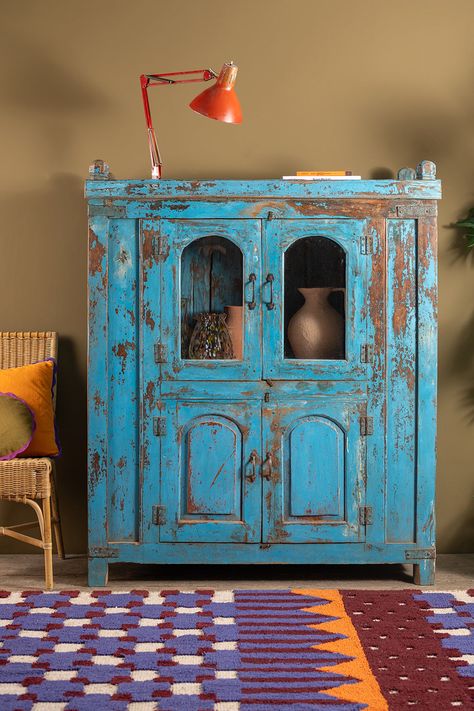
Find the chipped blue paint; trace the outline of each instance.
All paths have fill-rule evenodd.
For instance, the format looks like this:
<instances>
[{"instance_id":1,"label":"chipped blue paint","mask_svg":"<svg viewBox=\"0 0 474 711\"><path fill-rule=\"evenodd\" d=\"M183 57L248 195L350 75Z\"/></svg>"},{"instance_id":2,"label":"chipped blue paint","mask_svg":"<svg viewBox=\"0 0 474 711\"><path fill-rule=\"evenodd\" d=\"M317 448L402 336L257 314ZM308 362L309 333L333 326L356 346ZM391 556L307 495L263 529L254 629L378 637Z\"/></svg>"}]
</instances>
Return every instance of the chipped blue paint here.
<instances>
[{"instance_id":1,"label":"chipped blue paint","mask_svg":"<svg viewBox=\"0 0 474 711\"><path fill-rule=\"evenodd\" d=\"M114 181L104 172L85 184L90 213L89 290L89 584L105 585L109 562L174 563L373 563L414 563L416 580L427 585L434 579L434 511L436 372L436 201L442 193L430 162L418 166L418 180L289 182L283 181ZM312 235L334 240L346 254L346 359L331 361L305 361L284 357L284 253L294 241ZM186 357L185 334L181 334L182 297L190 301L192 314L207 306L207 282L215 284L210 308L220 311L241 292L244 302L244 355L242 361L194 361ZM216 255L212 275L196 266L196 240L205 238L236 246ZM267 273L273 274L273 310L266 307L271 297ZM158 525L152 512L161 506Z\"/></svg>"},{"instance_id":2,"label":"chipped blue paint","mask_svg":"<svg viewBox=\"0 0 474 711\"><path fill-rule=\"evenodd\" d=\"M214 220L191 221L160 220L159 230L169 255L161 264L161 342L169 355L162 367L162 376L164 380L182 379L187 380L236 380L247 380L261 377L260 314L260 308L249 309L247 303L244 304L243 314L244 330L243 336L244 348L242 361L228 360L201 361L188 359L181 349L180 308L182 295L187 293L187 285L183 284L184 277L191 278L182 270L183 253L187 246L199 239L218 236L235 244L241 250L243 258L243 268L244 298L245 302L250 301L252 291L249 279L251 273L255 275L257 284L261 284L261 229L259 220L231 221ZM222 278L230 280L233 274L229 273ZM209 310L209 306L204 304L202 310ZM213 301L210 308L216 309Z\"/></svg>"},{"instance_id":3,"label":"chipped blue paint","mask_svg":"<svg viewBox=\"0 0 474 711\"><path fill-rule=\"evenodd\" d=\"M322 378L327 379L370 378L370 364L360 362L361 347L367 343L367 328L368 312L363 308L367 289L367 266L370 256L361 254L361 246L366 228L365 220L346 220L314 219L297 221L289 220L276 220L266 221L264 227L265 244L263 274L273 274L274 309L264 311L263 328L264 342L270 345L264 351L264 378L309 380ZM345 333L346 359L336 361L326 360L310 361L284 357L284 281L285 259L289 248L298 240L314 236L323 237L338 244L346 255ZM269 294L264 293L264 302L268 302Z\"/></svg>"},{"instance_id":4,"label":"chipped blue paint","mask_svg":"<svg viewBox=\"0 0 474 711\"><path fill-rule=\"evenodd\" d=\"M313 198L326 198L335 199L340 197L346 199L407 197L413 199L439 199L441 195L441 182L437 180L412 180L408 181L386 180L302 181L266 180L227 180L205 181L151 180L99 181L87 180L85 194L87 198L115 198L121 196L127 199L142 198L157 199L161 198L186 199L190 197L221 197L226 200L233 197L253 198Z\"/></svg>"},{"instance_id":5,"label":"chipped blue paint","mask_svg":"<svg viewBox=\"0 0 474 711\"><path fill-rule=\"evenodd\" d=\"M160 540L168 542L256 542L260 540L260 514L261 492L260 478L256 476L258 461L253 462L253 453L260 452L261 443L259 401L217 402L213 400L194 402L167 400L164 409L168 424L162 445L161 500L166 507L167 520L160 528Z\"/></svg>"},{"instance_id":6,"label":"chipped blue paint","mask_svg":"<svg viewBox=\"0 0 474 711\"><path fill-rule=\"evenodd\" d=\"M153 523L150 511L151 502L160 502L160 480L161 438L155 436L153 430L155 417L160 415L160 365L155 362L154 347L161 329L160 289L161 279L161 261L156 249L156 241L159 235L156 220L139 219L139 243L141 268L139 272L139 347L140 411L141 415L140 428L140 474L139 481L140 539L141 543L153 543L156 539L156 527ZM142 515L145 510L149 513L146 517Z\"/></svg>"},{"instance_id":7,"label":"chipped blue paint","mask_svg":"<svg viewBox=\"0 0 474 711\"><path fill-rule=\"evenodd\" d=\"M418 223L417 300L418 325L417 340L417 353L420 366L417 371L417 403L418 439L416 451L417 481L416 543L421 547L431 547L435 545L435 509L436 428L437 386L437 363L436 359L437 341L437 221L432 218ZM435 560L427 560L415 566L415 580L422 584L435 584Z\"/></svg>"},{"instance_id":8,"label":"chipped blue paint","mask_svg":"<svg viewBox=\"0 0 474 711\"><path fill-rule=\"evenodd\" d=\"M90 545L97 547L107 547L107 519L108 511L107 500L108 440L107 425L108 371L106 358L108 333L107 323L108 297L107 283L108 279L108 219L100 216L89 219L89 240L88 263L89 280L88 287L89 314L88 371L88 517ZM107 561L103 559L94 559L89 570L90 576L101 580L104 585L107 578Z\"/></svg>"},{"instance_id":9,"label":"chipped blue paint","mask_svg":"<svg viewBox=\"0 0 474 711\"><path fill-rule=\"evenodd\" d=\"M416 335L418 318L416 304L416 226L414 220L387 220L387 381L387 425L391 434L387 441L387 502L386 533L388 542L415 542L416 479L415 443L416 435Z\"/></svg>"},{"instance_id":10,"label":"chipped blue paint","mask_svg":"<svg viewBox=\"0 0 474 711\"><path fill-rule=\"evenodd\" d=\"M358 541L364 538L364 528L359 523L359 507L364 504L365 450L365 438L360 436L359 416L365 413L366 403L349 395L349 398L330 398L318 397L296 400L271 398L271 404L263 409L263 451L264 455L263 508L263 541L274 543L314 543L319 542Z\"/></svg>"},{"instance_id":11,"label":"chipped blue paint","mask_svg":"<svg viewBox=\"0 0 474 711\"><path fill-rule=\"evenodd\" d=\"M110 546L111 562L170 564L223 564L227 565L252 564L303 564L307 565L354 564L358 565L407 562L406 551L413 551L415 561L418 549L412 544L390 544L392 545L357 543L303 543L279 544L222 543L212 546L210 553L208 541L200 543L165 543L145 544L115 543ZM99 558L92 557L89 561L89 586L104 585L103 579L100 574L96 574L95 564L104 562ZM420 566L433 561L420 561Z\"/></svg>"},{"instance_id":12,"label":"chipped blue paint","mask_svg":"<svg viewBox=\"0 0 474 711\"><path fill-rule=\"evenodd\" d=\"M108 509L107 524L109 541L124 540L139 541L139 501L138 497L139 475L139 420L138 413L139 393L138 370L138 325L139 317L138 294L138 282L139 248L137 224L135 220L110 220L108 232L108 305L108 386L107 409L108 435L108 458L107 481Z\"/></svg>"}]
</instances>

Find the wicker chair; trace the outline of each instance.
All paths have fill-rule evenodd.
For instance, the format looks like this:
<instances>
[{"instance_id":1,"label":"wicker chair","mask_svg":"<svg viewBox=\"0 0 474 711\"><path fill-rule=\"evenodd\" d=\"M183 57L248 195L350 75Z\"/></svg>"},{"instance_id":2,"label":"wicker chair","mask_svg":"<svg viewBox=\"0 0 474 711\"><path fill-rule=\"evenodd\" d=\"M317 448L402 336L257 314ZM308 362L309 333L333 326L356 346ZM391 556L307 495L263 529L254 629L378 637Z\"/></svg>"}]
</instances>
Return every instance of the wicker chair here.
<instances>
[{"instance_id":1,"label":"wicker chair","mask_svg":"<svg viewBox=\"0 0 474 711\"><path fill-rule=\"evenodd\" d=\"M16 458L8 461L0 461L0 500L12 501L26 504L33 508L37 516L37 521L19 524L8 527L0 527L0 534L22 541L43 549L44 553L46 589L51 590L53 585L52 548L52 527L54 530L57 552L64 559L64 551L55 484L53 460L46 458ZM26 365L51 357L57 358L57 334L53 332L0 332L0 369ZM39 525L41 539L20 533L20 529L27 529Z\"/></svg>"}]
</instances>

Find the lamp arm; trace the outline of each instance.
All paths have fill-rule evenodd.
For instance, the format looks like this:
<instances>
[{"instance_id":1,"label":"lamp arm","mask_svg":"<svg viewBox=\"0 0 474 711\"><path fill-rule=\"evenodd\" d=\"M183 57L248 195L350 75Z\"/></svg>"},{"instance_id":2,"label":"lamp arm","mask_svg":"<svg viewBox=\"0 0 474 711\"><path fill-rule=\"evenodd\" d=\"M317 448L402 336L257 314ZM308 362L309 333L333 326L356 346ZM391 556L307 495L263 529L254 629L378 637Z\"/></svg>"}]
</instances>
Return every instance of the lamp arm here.
<instances>
[{"instance_id":1,"label":"lamp arm","mask_svg":"<svg viewBox=\"0 0 474 711\"><path fill-rule=\"evenodd\" d=\"M142 75L140 77L140 83L145 116L147 127L150 156L152 167L152 178L161 178L162 172L162 161L152 121L151 112L148 95L148 87L153 86L164 86L181 83L187 83L208 81L218 76L212 69L198 69L189 71ZM192 75L200 75L195 77ZM173 77L180 77L176 79Z\"/></svg>"}]
</instances>

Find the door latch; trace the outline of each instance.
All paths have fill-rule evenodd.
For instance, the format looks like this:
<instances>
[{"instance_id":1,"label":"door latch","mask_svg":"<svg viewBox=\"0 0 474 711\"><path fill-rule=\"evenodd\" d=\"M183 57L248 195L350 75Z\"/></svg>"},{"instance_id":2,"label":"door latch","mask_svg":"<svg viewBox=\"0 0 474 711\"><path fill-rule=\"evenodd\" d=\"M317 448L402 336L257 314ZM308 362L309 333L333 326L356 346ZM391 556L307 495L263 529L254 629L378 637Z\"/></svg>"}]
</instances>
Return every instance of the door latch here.
<instances>
[{"instance_id":1,"label":"door latch","mask_svg":"<svg viewBox=\"0 0 474 711\"><path fill-rule=\"evenodd\" d=\"M367 255L375 253L375 241L374 236L371 232L367 232L362 235L360 243L360 249L361 253Z\"/></svg>"},{"instance_id":2,"label":"door latch","mask_svg":"<svg viewBox=\"0 0 474 711\"><path fill-rule=\"evenodd\" d=\"M167 255L167 243L166 238L160 235L156 235L153 240L153 247L154 257L156 261L162 261Z\"/></svg>"},{"instance_id":3,"label":"door latch","mask_svg":"<svg viewBox=\"0 0 474 711\"><path fill-rule=\"evenodd\" d=\"M163 505L154 505L152 508L152 523L155 525L164 525L166 522L166 507Z\"/></svg>"},{"instance_id":4,"label":"door latch","mask_svg":"<svg viewBox=\"0 0 474 711\"><path fill-rule=\"evenodd\" d=\"M166 420L164 417L156 416L153 419L153 432L154 436L160 437L166 435Z\"/></svg>"},{"instance_id":5,"label":"door latch","mask_svg":"<svg viewBox=\"0 0 474 711\"><path fill-rule=\"evenodd\" d=\"M262 477L268 481L272 481L273 475L273 460L271 452L267 452L265 461L263 462L261 471L262 473Z\"/></svg>"},{"instance_id":6,"label":"door latch","mask_svg":"<svg viewBox=\"0 0 474 711\"><path fill-rule=\"evenodd\" d=\"M159 364L167 362L166 361L166 349L163 343L159 342L157 342L154 346L154 357L155 363Z\"/></svg>"},{"instance_id":7,"label":"door latch","mask_svg":"<svg viewBox=\"0 0 474 711\"><path fill-rule=\"evenodd\" d=\"M370 344L363 344L361 347L361 362L364 363L371 363L373 362L374 352L373 346Z\"/></svg>"},{"instance_id":8,"label":"door latch","mask_svg":"<svg viewBox=\"0 0 474 711\"><path fill-rule=\"evenodd\" d=\"M364 526L373 524L373 512L372 507L366 506L360 506L359 509L359 524Z\"/></svg>"},{"instance_id":9,"label":"door latch","mask_svg":"<svg viewBox=\"0 0 474 711\"><path fill-rule=\"evenodd\" d=\"M363 416L360 419L360 432L361 436L367 436L373 434L373 417Z\"/></svg>"}]
</instances>

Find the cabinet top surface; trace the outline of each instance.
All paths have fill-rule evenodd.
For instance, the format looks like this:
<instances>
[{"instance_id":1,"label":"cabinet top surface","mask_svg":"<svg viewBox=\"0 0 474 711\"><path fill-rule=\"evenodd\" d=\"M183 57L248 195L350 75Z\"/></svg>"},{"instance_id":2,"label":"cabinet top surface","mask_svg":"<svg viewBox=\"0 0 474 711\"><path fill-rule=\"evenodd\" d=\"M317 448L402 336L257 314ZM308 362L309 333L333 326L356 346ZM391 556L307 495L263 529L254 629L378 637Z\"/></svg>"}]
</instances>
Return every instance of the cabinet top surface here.
<instances>
[{"instance_id":1,"label":"cabinet top surface","mask_svg":"<svg viewBox=\"0 0 474 711\"><path fill-rule=\"evenodd\" d=\"M165 199L186 200L199 198L204 199L325 199L416 199L437 200L441 198L441 181L436 179L386 180L326 180L308 181L268 180L116 180L109 177L98 176L85 181L85 197L89 200L115 199L120 200L156 200Z\"/></svg>"}]
</instances>

